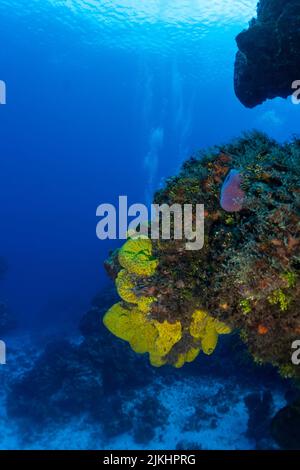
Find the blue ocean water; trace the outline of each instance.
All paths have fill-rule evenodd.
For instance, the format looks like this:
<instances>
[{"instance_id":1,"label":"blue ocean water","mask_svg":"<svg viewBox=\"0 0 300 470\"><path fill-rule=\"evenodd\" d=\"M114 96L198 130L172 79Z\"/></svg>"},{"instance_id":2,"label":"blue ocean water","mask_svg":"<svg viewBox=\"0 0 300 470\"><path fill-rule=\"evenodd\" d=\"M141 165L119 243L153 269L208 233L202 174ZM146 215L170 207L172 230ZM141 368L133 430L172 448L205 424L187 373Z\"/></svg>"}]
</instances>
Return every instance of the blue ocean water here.
<instances>
[{"instance_id":1,"label":"blue ocean water","mask_svg":"<svg viewBox=\"0 0 300 470\"><path fill-rule=\"evenodd\" d=\"M130 203L139 202L148 204L154 191L161 186L165 178L176 173L182 163L194 150L227 141L245 131L254 128L267 132L281 142L298 132L297 109L289 100L273 100L253 110L246 110L235 97L233 87L233 66L236 49L235 37L255 14L256 0L98 0L0 0L0 78L7 84L7 104L0 107L0 221L0 255L7 259L8 271L4 280L0 282L0 299L7 303L17 320L19 335L39 335L67 333L75 328L94 295L109 283L102 265L108 254L119 242L98 240L95 235L97 206L102 203L117 203L119 195L127 195ZM203 431L204 447L251 448L251 442L240 436L244 417L236 411L242 406L237 399L236 408L218 431ZM47 440L52 448L80 446L72 438L74 426L69 433L66 425L59 441L50 433ZM200 384L204 393L217 392L225 383L211 379ZM77 432L83 447L97 446L84 427ZM121 441L111 442L106 446L133 446L132 436L128 435ZM190 394L194 384L182 370L182 387ZM234 422L237 430L232 440L219 440ZM163 445L176 446L174 426ZM0 447L22 446L10 438L1 442ZM175 387L172 392L176 398L181 392ZM47 444L37 442L31 446L42 447ZM281 403L280 393L276 399Z\"/></svg>"}]
</instances>

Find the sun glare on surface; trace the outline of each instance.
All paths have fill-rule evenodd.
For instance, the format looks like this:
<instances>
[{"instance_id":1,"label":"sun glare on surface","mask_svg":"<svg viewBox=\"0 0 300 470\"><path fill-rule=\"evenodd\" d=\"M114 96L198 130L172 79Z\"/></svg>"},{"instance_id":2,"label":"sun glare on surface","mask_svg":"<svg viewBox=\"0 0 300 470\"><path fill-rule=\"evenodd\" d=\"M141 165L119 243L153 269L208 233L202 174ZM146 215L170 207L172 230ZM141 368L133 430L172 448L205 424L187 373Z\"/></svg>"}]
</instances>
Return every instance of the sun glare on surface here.
<instances>
[{"instance_id":1,"label":"sun glare on surface","mask_svg":"<svg viewBox=\"0 0 300 470\"><path fill-rule=\"evenodd\" d=\"M186 22L192 23L195 22L230 21L248 19L252 17L255 11L257 0L99 0L67 0L66 5L73 10L81 10L90 11L106 19L113 19L124 18L124 14L133 21L142 21L153 22L160 21L181 23Z\"/></svg>"}]
</instances>

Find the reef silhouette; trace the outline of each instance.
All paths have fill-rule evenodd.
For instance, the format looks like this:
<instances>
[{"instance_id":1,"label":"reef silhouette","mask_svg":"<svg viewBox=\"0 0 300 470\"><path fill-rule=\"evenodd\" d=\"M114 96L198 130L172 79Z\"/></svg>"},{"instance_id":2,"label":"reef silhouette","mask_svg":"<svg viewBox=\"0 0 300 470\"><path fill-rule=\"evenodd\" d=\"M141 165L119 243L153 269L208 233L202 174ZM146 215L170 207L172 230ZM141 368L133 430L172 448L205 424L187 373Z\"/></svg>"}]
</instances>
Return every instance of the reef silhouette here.
<instances>
[{"instance_id":1,"label":"reef silhouette","mask_svg":"<svg viewBox=\"0 0 300 470\"><path fill-rule=\"evenodd\" d=\"M249 108L253 108L268 99L279 97L285 98L293 94L292 83L300 78L299 73L300 51L300 17L298 0L260 0L257 9L257 18L252 19L247 30L241 32L236 39L239 50L236 56L234 80L235 92L242 104Z\"/></svg>"}]
</instances>

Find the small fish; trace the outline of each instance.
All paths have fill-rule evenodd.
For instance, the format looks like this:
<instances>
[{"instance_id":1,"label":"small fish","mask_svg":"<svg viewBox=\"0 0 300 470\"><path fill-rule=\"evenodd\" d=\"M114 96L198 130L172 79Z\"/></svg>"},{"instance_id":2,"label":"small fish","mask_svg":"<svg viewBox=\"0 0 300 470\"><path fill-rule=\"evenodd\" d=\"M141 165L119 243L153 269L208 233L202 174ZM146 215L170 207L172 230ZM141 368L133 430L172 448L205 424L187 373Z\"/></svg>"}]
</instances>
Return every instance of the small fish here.
<instances>
[{"instance_id":1,"label":"small fish","mask_svg":"<svg viewBox=\"0 0 300 470\"><path fill-rule=\"evenodd\" d=\"M235 169L232 169L227 176L223 184L221 191L221 207L227 212L238 212L242 210L245 197L245 192L242 190L241 185L242 181L242 177L239 171Z\"/></svg>"}]
</instances>

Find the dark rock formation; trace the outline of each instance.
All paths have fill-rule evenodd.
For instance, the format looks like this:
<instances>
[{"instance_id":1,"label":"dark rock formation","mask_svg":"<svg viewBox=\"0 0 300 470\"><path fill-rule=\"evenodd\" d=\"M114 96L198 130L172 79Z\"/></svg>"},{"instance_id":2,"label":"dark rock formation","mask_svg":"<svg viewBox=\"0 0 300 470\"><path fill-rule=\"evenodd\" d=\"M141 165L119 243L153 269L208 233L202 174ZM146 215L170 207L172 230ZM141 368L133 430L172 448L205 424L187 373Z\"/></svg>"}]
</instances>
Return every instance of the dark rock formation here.
<instances>
[{"instance_id":1,"label":"dark rock formation","mask_svg":"<svg viewBox=\"0 0 300 470\"><path fill-rule=\"evenodd\" d=\"M182 372L174 369L154 369L148 363L147 357L136 354L127 347L126 343L120 340L115 340L102 324L102 317L107 308L115 299L115 293L109 289L94 297L91 308L83 317L79 326L82 337L79 341L72 342L64 339L53 341L32 358L30 365L23 370L18 369L15 375L7 383L6 411L8 416L16 425L23 443L34 443L39 435L49 429L53 430L75 419L83 419L86 425L98 423L101 437L108 441L112 438L123 433L130 433L137 444L145 446L155 437L159 437L168 422L169 411L158 397L159 385L163 379L165 384L177 383L182 376ZM216 353L205 361L189 364L185 371L185 376L208 376L224 378L231 377L232 381L238 380L239 384L248 387L254 383L259 387L263 383L271 388L282 383L271 368L255 366L237 336L225 338ZM212 396L207 403L207 397L198 397L194 413L183 428L187 431L199 428L208 421L209 429L218 425L217 416L229 412L228 404L233 404L235 395L229 386L224 387ZM201 449L201 444L181 440L177 449ZM216 408L216 413L208 414L205 410L206 405Z\"/></svg>"},{"instance_id":2,"label":"dark rock formation","mask_svg":"<svg viewBox=\"0 0 300 470\"><path fill-rule=\"evenodd\" d=\"M268 391L263 392L253 393L245 397L244 401L247 408L249 417L248 420L248 426L246 434L249 438L254 440L256 444L256 448L266 448L266 441L270 436L269 434L270 424L273 406L273 400L272 393Z\"/></svg>"},{"instance_id":3,"label":"dark rock formation","mask_svg":"<svg viewBox=\"0 0 300 470\"><path fill-rule=\"evenodd\" d=\"M282 449L289 450L300 450L300 399L292 404L287 406L278 412L274 418L272 424L272 435L275 440Z\"/></svg>"},{"instance_id":4,"label":"dark rock formation","mask_svg":"<svg viewBox=\"0 0 300 470\"><path fill-rule=\"evenodd\" d=\"M135 355L123 342L112 342L109 332L102 326L103 309L107 308L106 302L111 303L113 294L109 291L95 297L91 310L85 314L80 323L80 330L83 337L80 342L72 343L67 340L57 340L47 345L29 371L14 380L10 385L10 392L7 397L7 412L10 418L16 420L22 429L24 439L28 439L26 430L30 427L32 435L48 425L64 423L76 416L85 416L88 422L98 422L102 424L104 437L109 438L130 430L146 442L147 436L151 438L156 427L160 425L165 415L164 411L154 403L151 410L155 407L158 414L153 413L151 434L148 428L150 418L137 410L133 416L131 412L126 413L123 408L124 403L130 401L141 388L146 387L153 378L153 370L148 364L145 357Z\"/></svg>"},{"instance_id":5,"label":"dark rock formation","mask_svg":"<svg viewBox=\"0 0 300 470\"><path fill-rule=\"evenodd\" d=\"M236 38L239 51L236 56L234 81L236 95L246 107L252 108L268 99L279 97L285 98L293 94L292 83L300 78L300 72L299 68L300 58L300 0L260 0L257 12L257 18L251 20L248 30L241 32Z\"/></svg>"}]
</instances>

